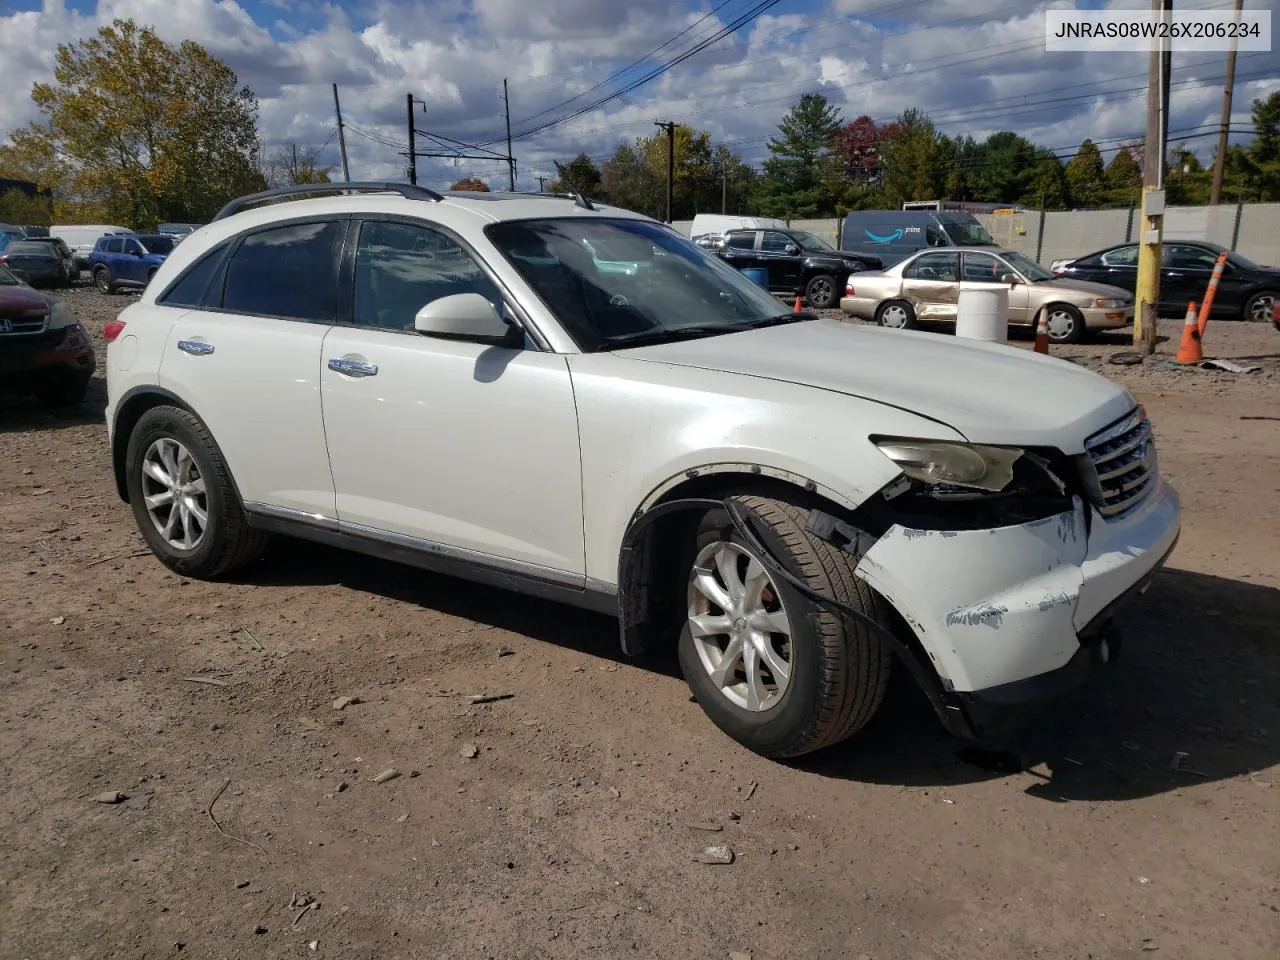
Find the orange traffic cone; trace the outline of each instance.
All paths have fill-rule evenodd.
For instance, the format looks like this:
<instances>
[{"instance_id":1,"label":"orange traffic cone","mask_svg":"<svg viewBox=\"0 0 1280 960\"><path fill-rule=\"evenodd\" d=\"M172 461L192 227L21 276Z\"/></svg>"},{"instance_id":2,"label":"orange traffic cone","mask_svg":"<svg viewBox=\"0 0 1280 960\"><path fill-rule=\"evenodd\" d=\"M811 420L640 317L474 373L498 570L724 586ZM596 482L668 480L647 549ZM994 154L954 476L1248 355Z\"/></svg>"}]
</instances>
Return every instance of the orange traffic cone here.
<instances>
[{"instance_id":1,"label":"orange traffic cone","mask_svg":"<svg viewBox=\"0 0 1280 960\"><path fill-rule=\"evenodd\" d=\"M1047 311L1042 307L1039 313L1039 320L1036 328L1034 344L1033 348L1035 352L1048 355L1049 351L1049 336L1047 324Z\"/></svg>"},{"instance_id":2,"label":"orange traffic cone","mask_svg":"<svg viewBox=\"0 0 1280 960\"><path fill-rule=\"evenodd\" d=\"M803 305L802 301L802 297L798 292L794 303L793 312L799 313L802 312Z\"/></svg>"},{"instance_id":3,"label":"orange traffic cone","mask_svg":"<svg viewBox=\"0 0 1280 960\"><path fill-rule=\"evenodd\" d=\"M1201 334L1197 318L1197 306L1195 301L1191 301L1188 306L1181 342L1174 363L1187 365L1198 364L1204 360L1201 344Z\"/></svg>"}]
</instances>

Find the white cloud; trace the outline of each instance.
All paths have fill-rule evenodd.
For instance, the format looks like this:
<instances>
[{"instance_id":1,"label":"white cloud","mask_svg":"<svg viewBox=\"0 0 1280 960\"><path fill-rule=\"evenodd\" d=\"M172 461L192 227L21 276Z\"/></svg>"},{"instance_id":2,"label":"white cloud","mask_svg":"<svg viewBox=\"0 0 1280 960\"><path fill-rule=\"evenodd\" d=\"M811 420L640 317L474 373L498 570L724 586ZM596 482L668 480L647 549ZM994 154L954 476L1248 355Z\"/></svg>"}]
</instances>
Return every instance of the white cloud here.
<instances>
[{"instance_id":1,"label":"white cloud","mask_svg":"<svg viewBox=\"0 0 1280 960\"><path fill-rule=\"evenodd\" d=\"M131 16L154 27L169 42L193 38L229 63L260 97L263 139L319 145L333 134L332 82L340 85L345 116L353 125L347 143L355 177L396 177L404 167L405 94L410 91L428 105L416 115L421 128L456 140L501 140L502 78L509 77L514 130L518 133L567 112L556 104L582 93L706 15L711 0L519 0L384 0L347 7L310 0L243 0L100 0L90 17L68 9L62 0L46 0L40 11L0 15L0 55L10 95L0 99L0 136L38 117L26 92L33 82L51 79L55 46L86 37L115 16ZM782 114L804 91L821 90L851 118L863 113L884 120L911 106L923 108L947 133L980 136L1010 128L1063 153L1089 135L1112 149L1122 138L1141 136L1143 94L1145 62L1139 57L1046 53L1043 48L1043 9L1071 4L1000 0L830 0L812 12L771 14L608 106L515 143L524 187L579 150L603 159L619 140L652 133L654 120L674 119L704 127L756 162ZM1217 54L1186 54L1175 58L1171 130L1196 132L1217 120L1223 57ZM1280 53L1240 56L1234 123L1248 124L1249 101L1276 87ZM477 174L499 184L506 172L498 162L420 162L422 182L438 183L456 175ZM722 24L717 15L659 54L666 57ZM1186 141L1207 157L1214 139L1202 137ZM571 104L578 107L612 88L605 88ZM323 157L336 163L335 145Z\"/></svg>"}]
</instances>

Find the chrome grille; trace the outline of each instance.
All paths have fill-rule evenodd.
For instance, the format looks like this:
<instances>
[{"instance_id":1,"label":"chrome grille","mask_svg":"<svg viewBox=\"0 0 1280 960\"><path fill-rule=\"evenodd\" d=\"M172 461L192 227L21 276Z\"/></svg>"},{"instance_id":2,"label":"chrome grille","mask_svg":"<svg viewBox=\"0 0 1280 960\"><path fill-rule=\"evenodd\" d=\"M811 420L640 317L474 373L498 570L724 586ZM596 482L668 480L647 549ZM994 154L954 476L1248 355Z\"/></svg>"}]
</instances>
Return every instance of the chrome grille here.
<instances>
[{"instance_id":1,"label":"chrome grille","mask_svg":"<svg viewBox=\"0 0 1280 960\"><path fill-rule=\"evenodd\" d=\"M18 317L0 317L0 333L25 334L37 334L45 331L48 319L47 315L30 315Z\"/></svg>"},{"instance_id":2,"label":"chrome grille","mask_svg":"<svg viewBox=\"0 0 1280 960\"><path fill-rule=\"evenodd\" d=\"M1117 518L1137 506L1154 488L1158 474L1154 438L1144 409L1140 407L1084 442L1088 463L1085 481L1091 499L1101 514L1108 519Z\"/></svg>"}]
</instances>

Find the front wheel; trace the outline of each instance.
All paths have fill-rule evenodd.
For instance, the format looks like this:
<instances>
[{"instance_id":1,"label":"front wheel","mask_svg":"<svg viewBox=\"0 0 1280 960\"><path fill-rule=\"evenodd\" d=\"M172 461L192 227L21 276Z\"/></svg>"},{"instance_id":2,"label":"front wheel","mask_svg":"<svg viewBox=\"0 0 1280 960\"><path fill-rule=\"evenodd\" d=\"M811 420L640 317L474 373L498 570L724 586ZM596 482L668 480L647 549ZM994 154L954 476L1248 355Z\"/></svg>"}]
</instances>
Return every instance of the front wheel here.
<instances>
[{"instance_id":1,"label":"front wheel","mask_svg":"<svg viewBox=\"0 0 1280 960\"><path fill-rule=\"evenodd\" d=\"M1080 343L1084 338L1086 329L1084 319L1079 310L1068 304L1053 304L1046 308L1046 323L1049 340L1055 343Z\"/></svg>"},{"instance_id":2,"label":"front wheel","mask_svg":"<svg viewBox=\"0 0 1280 960\"><path fill-rule=\"evenodd\" d=\"M806 298L810 306L816 309L830 309L837 304L839 296L835 278L825 274L817 274L809 280L806 287Z\"/></svg>"},{"instance_id":3,"label":"front wheel","mask_svg":"<svg viewBox=\"0 0 1280 960\"><path fill-rule=\"evenodd\" d=\"M256 560L265 546L266 534L249 526L225 461L204 424L188 410L163 405L144 412L129 438L126 454L126 478L130 504L138 527L151 550L165 565L181 575L210 580Z\"/></svg>"},{"instance_id":4,"label":"front wheel","mask_svg":"<svg viewBox=\"0 0 1280 960\"><path fill-rule=\"evenodd\" d=\"M1243 320L1250 322L1275 322L1280 330L1280 321L1275 317L1273 312L1276 304L1280 299L1275 291L1263 291L1252 296L1246 303L1243 313Z\"/></svg>"},{"instance_id":5,"label":"front wheel","mask_svg":"<svg viewBox=\"0 0 1280 960\"><path fill-rule=\"evenodd\" d=\"M811 600L781 577L771 573L737 533L726 511L718 509L706 513L693 544L687 593L687 617L677 645L682 672L700 706L721 730L754 752L773 758L796 757L843 741L867 723L884 699L892 655L881 637L863 623L853 623ZM785 501L756 496L735 498L756 519L758 536L780 566L820 595L833 597L887 624L888 617L882 601L852 573L855 561L805 532L807 511Z\"/></svg>"}]
</instances>

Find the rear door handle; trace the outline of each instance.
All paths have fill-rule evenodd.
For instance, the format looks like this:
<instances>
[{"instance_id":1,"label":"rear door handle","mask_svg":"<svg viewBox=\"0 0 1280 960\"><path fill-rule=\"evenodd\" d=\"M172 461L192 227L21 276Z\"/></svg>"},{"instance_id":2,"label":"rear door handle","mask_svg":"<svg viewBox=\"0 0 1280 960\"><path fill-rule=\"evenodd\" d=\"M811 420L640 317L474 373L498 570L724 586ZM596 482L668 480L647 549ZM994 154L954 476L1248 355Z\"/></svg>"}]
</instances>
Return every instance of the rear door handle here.
<instances>
[{"instance_id":1,"label":"rear door handle","mask_svg":"<svg viewBox=\"0 0 1280 960\"><path fill-rule=\"evenodd\" d=\"M185 339L177 342L177 348L183 352L195 356L203 356L211 354L215 351L214 345L205 341L199 340L189 340Z\"/></svg>"},{"instance_id":2,"label":"rear door handle","mask_svg":"<svg viewBox=\"0 0 1280 960\"><path fill-rule=\"evenodd\" d=\"M352 377L365 377L378 375L378 365L348 358L330 358L327 364L329 369Z\"/></svg>"}]
</instances>

